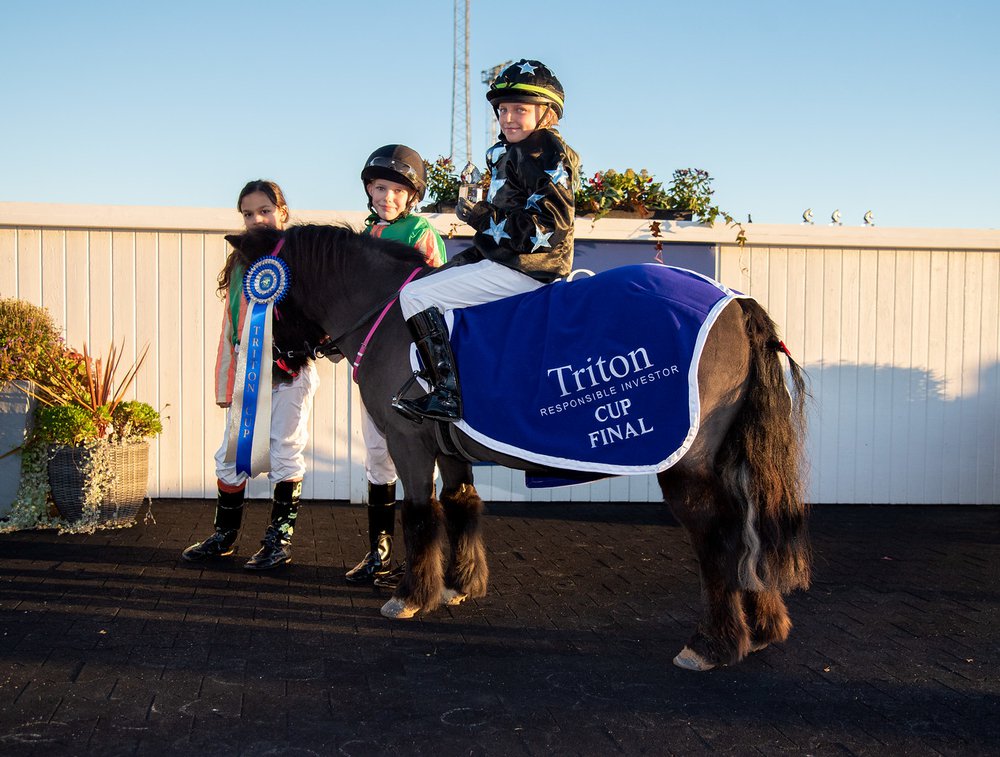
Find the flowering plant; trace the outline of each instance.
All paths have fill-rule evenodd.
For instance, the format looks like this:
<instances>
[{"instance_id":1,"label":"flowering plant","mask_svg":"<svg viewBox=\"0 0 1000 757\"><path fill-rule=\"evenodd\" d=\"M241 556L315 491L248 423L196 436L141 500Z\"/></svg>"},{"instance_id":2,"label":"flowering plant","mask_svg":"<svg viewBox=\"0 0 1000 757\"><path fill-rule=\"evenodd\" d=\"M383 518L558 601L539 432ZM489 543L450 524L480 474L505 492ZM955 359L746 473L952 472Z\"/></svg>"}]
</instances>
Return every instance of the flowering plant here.
<instances>
[{"instance_id":1,"label":"flowering plant","mask_svg":"<svg viewBox=\"0 0 1000 757\"><path fill-rule=\"evenodd\" d=\"M699 223L713 225L719 217L728 225L735 225L737 229L736 243L742 247L746 242L745 229L730 214L720 209L713 199L712 177L703 169L689 168L674 170L670 185L666 188L644 169L637 172L630 168L620 173L612 169L598 172L585 181L575 196L577 213L592 213L595 221L614 210L630 211L644 217L659 217L658 211L673 211L676 217L691 219L696 218ZM659 235L659 225L654 222L655 235ZM662 242L657 240L657 251L662 250Z\"/></svg>"},{"instance_id":2,"label":"flowering plant","mask_svg":"<svg viewBox=\"0 0 1000 757\"><path fill-rule=\"evenodd\" d=\"M42 381L37 380L30 392L40 403L35 412L35 427L23 452L21 482L17 498L0 531L49 526L54 526L66 531L90 532L103 525L99 518L101 506L115 483L112 448L144 440L163 432L159 413L145 402L123 400L149 350L144 349L137 360L125 370L120 380L117 376L121 361L121 351L111 344L106 359L91 357L85 345L82 355L59 344L50 348L46 356L50 369ZM58 449L67 447L84 450L79 470L83 477L83 513L79 521L69 523L51 514L48 465Z\"/></svg>"},{"instance_id":3,"label":"flowering plant","mask_svg":"<svg viewBox=\"0 0 1000 757\"><path fill-rule=\"evenodd\" d=\"M50 372L49 355L57 348L61 341L50 314L43 308L24 301L10 298L0 298L0 390L15 381L45 380Z\"/></svg>"}]
</instances>

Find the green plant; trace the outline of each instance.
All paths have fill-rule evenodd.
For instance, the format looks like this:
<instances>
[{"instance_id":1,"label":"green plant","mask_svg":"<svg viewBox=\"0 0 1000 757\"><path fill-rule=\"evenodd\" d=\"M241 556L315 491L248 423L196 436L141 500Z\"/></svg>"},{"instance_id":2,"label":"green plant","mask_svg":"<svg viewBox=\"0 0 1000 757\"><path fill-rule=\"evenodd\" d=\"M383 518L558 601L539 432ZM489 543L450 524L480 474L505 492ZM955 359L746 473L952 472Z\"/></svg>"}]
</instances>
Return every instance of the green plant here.
<instances>
[{"instance_id":1,"label":"green plant","mask_svg":"<svg viewBox=\"0 0 1000 757\"><path fill-rule=\"evenodd\" d=\"M101 437L100 427L93 414L85 409L75 405L60 405L56 406L40 406L36 408L33 441L48 445L63 445L70 446ZM110 421L110 415L105 408L100 412L102 424L106 426Z\"/></svg>"},{"instance_id":2,"label":"green plant","mask_svg":"<svg viewBox=\"0 0 1000 757\"><path fill-rule=\"evenodd\" d=\"M33 437L37 441L54 445L77 445L87 440L106 439L114 443L131 443L155 436L162 432L162 424L159 413L147 403L136 401L121 402L112 412L107 405L101 405L94 413L76 405L41 406L36 409Z\"/></svg>"},{"instance_id":3,"label":"green plant","mask_svg":"<svg viewBox=\"0 0 1000 757\"><path fill-rule=\"evenodd\" d=\"M162 432L162 425L159 413L147 403L136 401L126 401L120 403L111 414L111 419L114 437L126 442L131 441L137 441L157 435Z\"/></svg>"},{"instance_id":4,"label":"green plant","mask_svg":"<svg viewBox=\"0 0 1000 757\"><path fill-rule=\"evenodd\" d=\"M746 232L741 222L737 222L729 213L720 209L713 199L714 191L711 185L713 180L707 171L694 168L674 170L671 183L666 192L667 208L692 211L699 222L712 226L720 216L727 226L737 227L736 243L740 248L746 244Z\"/></svg>"},{"instance_id":5,"label":"green plant","mask_svg":"<svg viewBox=\"0 0 1000 757\"><path fill-rule=\"evenodd\" d=\"M60 337L47 310L22 300L10 298L0 298L0 390L12 382L20 380L37 381L46 381L50 372L50 363L48 356L60 346Z\"/></svg>"},{"instance_id":6,"label":"green plant","mask_svg":"<svg viewBox=\"0 0 1000 757\"><path fill-rule=\"evenodd\" d=\"M34 528L59 527L61 520L54 514L55 510L50 501L50 490L47 471L49 452L46 444L29 444L24 449L21 459L21 479L16 497L9 511L0 523L0 533L4 533Z\"/></svg>"},{"instance_id":7,"label":"green plant","mask_svg":"<svg viewBox=\"0 0 1000 757\"><path fill-rule=\"evenodd\" d=\"M127 401L119 403L112 411L109 405L103 405L92 411L76 405L39 406L36 410L32 441L50 445L77 445L89 440L106 439L113 443L131 443L155 436L163 432L160 414L148 404L140 401Z\"/></svg>"},{"instance_id":8,"label":"green plant","mask_svg":"<svg viewBox=\"0 0 1000 757\"><path fill-rule=\"evenodd\" d=\"M123 399L144 360L147 350L117 378L121 362L121 352L112 344L105 359L91 357L85 345L83 355L57 344L46 356L51 368L44 382L37 383L31 392L40 402L35 411L35 423L31 438L23 451L21 485L11 511L0 525L0 532L29 528L53 526L68 532L92 532L97 528L121 526L100 521L101 506L115 482L112 453L114 446L137 442L163 432L159 413L146 403ZM87 450L80 469L85 481L83 495L83 517L71 524L51 514L47 467L53 448L67 446L80 447Z\"/></svg>"},{"instance_id":9,"label":"green plant","mask_svg":"<svg viewBox=\"0 0 1000 757\"><path fill-rule=\"evenodd\" d=\"M601 218L612 210L620 210L639 213L645 215L651 210L665 207L666 197L661 184L645 169L638 171L628 168L623 173L610 169L598 172L581 184L575 195L576 209L578 213L593 213L595 220Z\"/></svg>"},{"instance_id":10,"label":"green plant","mask_svg":"<svg viewBox=\"0 0 1000 757\"><path fill-rule=\"evenodd\" d=\"M711 225L720 218L728 225L737 226L736 244L742 247L746 242L745 228L728 213L720 209L713 199L712 177L702 169L687 168L674 170L670 185L666 188L644 169L637 172L630 168L621 173L611 169L596 174L582 184L575 196L577 213L592 213L595 221L613 210L626 210L644 215L659 209L691 212L698 222ZM662 240L656 240L657 252L662 251ZM659 236L659 224L654 224L654 237Z\"/></svg>"},{"instance_id":11,"label":"green plant","mask_svg":"<svg viewBox=\"0 0 1000 757\"><path fill-rule=\"evenodd\" d=\"M665 208L691 211L700 222L712 225L720 215L728 223L732 223L733 219L713 202L714 190L711 186L713 180L707 171L695 168L675 169L670 184L665 194Z\"/></svg>"},{"instance_id":12,"label":"green plant","mask_svg":"<svg viewBox=\"0 0 1000 757\"><path fill-rule=\"evenodd\" d=\"M453 205L457 203L460 183L460 179L452 159L443 156L436 159L433 163L424 160L427 178L427 189L436 204Z\"/></svg>"},{"instance_id":13,"label":"green plant","mask_svg":"<svg viewBox=\"0 0 1000 757\"><path fill-rule=\"evenodd\" d=\"M107 359L92 358L85 343L83 355L64 348L50 352L51 373L46 381L38 383L33 394L43 404L49 406L69 405L81 408L89 414L97 428L99 437L107 436L114 412L132 383L148 352L148 345L142 352L136 362L126 369L122 378L118 381L117 376L122 357L118 349L113 344L109 347Z\"/></svg>"}]
</instances>

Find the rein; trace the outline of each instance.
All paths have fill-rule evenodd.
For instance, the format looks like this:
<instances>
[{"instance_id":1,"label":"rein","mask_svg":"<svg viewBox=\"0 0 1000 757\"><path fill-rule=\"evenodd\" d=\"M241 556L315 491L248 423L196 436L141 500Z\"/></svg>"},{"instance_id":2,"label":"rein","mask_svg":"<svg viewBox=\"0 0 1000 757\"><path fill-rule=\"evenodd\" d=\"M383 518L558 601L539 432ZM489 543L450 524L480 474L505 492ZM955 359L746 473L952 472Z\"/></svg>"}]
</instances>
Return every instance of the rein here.
<instances>
[{"instance_id":1,"label":"rein","mask_svg":"<svg viewBox=\"0 0 1000 757\"><path fill-rule=\"evenodd\" d=\"M408 276L398 289L385 300L381 301L367 311L351 326L335 338L325 338L315 347L306 343L304 350L279 350L275 344L275 350L280 357L276 361L280 367L287 371L282 364L286 358L309 357L313 359L341 352L337 343L358 329L378 313L378 317L363 341L353 362L352 379L356 382L362 359L373 336L391 307L396 301L402 288L407 284L420 272L421 268L417 267Z\"/></svg>"},{"instance_id":2,"label":"rein","mask_svg":"<svg viewBox=\"0 0 1000 757\"><path fill-rule=\"evenodd\" d=\"M389 310L396 301L402 288L406 286L416 275L422 269L418 267L414 269L400 286L398 290L391 296L382 309L380 314L371 328L360 346L355 360L353 363L352 379L357 383L358 379L359 368L368 345L371 339ZM373 310L347 332L337 339L341 339L349 333L357 328L375 312Z\"/></svg>"},{"instance_id":3,"label":"rein","mask_svg":"<svg viewBox=\"0 0 1000 757\"><path fill-rule=\"evenodd\" d=\"M370 342L388 312L398 299L399 293L422 269L418 265L407 277L395 292L362 315L355 323L337 337L333 338L326 337L315 347L305 342L305 350L280 350L275 344L273 348L279 356L275 361L277 365L288 373L292 373L285 364L285 358L308 357L315 359L341 352L337 345L344 338L358 329L378 312L377 318L360 345L355 359L352 363L352 379L357 382L361 363ZM284 245L285 239L281 238L270 255L277 256ZM280 318L280 313L276 311L275 316Z\"/></svg>"}]
</instances>

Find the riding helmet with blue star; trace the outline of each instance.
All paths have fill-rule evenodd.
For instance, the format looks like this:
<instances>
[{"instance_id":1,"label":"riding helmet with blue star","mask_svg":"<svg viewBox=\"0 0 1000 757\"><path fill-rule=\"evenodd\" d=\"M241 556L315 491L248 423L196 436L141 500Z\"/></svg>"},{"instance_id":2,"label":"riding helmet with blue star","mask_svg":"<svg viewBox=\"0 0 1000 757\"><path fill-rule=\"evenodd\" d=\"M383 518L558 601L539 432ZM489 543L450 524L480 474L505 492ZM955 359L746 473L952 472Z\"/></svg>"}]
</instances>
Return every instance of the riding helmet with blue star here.
<instances>
[{"instance_id":1,"label":"riding helmet with blue star","mask_svg":"<svg viewBox=\"0 0 1000 757\"><path fill-rule=\"evenodd\" d=\"M561 83L548 67L536 60L522 59L505 68L492 83L487 93L487 100L496 108L500 102L506 101L523 102L548 105L553 109L558 117L562 118L565 94Z\"/></svg>"}]
</instances>

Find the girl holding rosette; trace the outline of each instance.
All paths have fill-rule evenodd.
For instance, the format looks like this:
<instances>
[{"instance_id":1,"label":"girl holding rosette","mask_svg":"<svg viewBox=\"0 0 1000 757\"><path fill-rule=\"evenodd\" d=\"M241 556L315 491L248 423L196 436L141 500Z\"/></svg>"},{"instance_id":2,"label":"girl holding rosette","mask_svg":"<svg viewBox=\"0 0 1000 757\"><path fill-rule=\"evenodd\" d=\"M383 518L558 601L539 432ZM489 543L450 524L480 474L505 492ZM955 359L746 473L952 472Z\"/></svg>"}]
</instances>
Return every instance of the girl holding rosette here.
<instances>
[{"instance_id":1,"label":"girl holding rosette","mask_svg":"<svg viewBox=\"0 0 1000 757\"><path fill-rule=\"evenodd\" d=\"M285 269L276 255L271 261L272 269L251 272L252 296L272 299L265 318L260 304L250 305L244 283L246 272L237 251L232 249L218 279L218 290L226 302L216 364L216 405L227 409L227 434L215 456L218 490L213 535L185 549L181 557L190 562L208 562L234 554L243 516L246 483L254 471L269 467L268 477L273 486L271 517L260 548L243 567L249 570L268 570L291 561L291 543L305 469L305 448L308 442L308 422L318 381L315 368L311 360L294 374L285 370L279 360L272 369L271 354L261 356L259 375L245 365L253 356L255 340L241 344L247 331L248 310L269 331L272 306L280 299ZM283 229L290 215L281 188L272 181L257 180L247 183L239 195L237 206L248 231L263 228ZM258 432L258 445L254 450L239 448L236 441L248 436L229 431L243 431L248 408L261 401L264 413L270 404L269 448ZM234 406L234 392L241 401L239 412ZM236 358L242 350L247 353L241 365ZM251 454L256 458L265 457L250 464ZM257 380L262 391L255 392Z\"/></svg>"}]
</instances>

